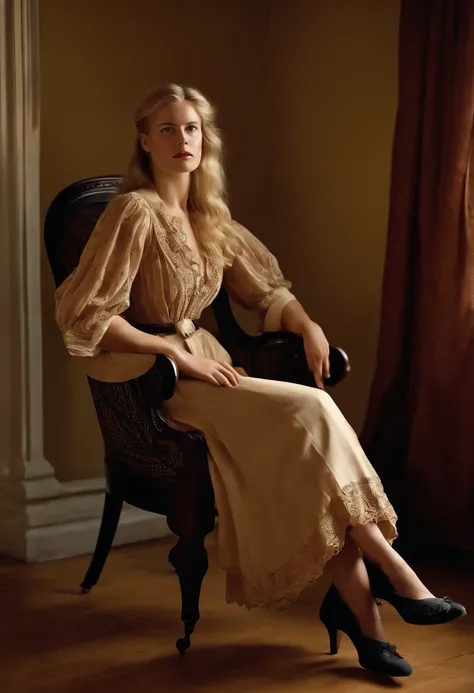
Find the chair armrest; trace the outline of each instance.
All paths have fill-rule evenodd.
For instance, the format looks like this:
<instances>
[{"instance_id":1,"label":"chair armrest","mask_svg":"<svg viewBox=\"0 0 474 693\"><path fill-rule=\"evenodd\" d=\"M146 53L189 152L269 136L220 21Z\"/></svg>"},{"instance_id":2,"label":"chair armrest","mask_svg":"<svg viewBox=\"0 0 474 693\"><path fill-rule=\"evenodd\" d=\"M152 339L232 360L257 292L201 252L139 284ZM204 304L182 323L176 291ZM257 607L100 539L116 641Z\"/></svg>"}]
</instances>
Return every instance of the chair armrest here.
<instances>
[{"instance_id":1,"label":"chair armrest","mask_svg":"<svg viewBox=\"0 0 474 693\"><path fill-rule=\"evenodd\" d=\"M256 336L249 335L238 323L231 308L228 294L222 286L212 305L219 331L219 340L231 355L234 365L243 367L248 374L255 377L292 382L315 387L314 377L307 367L303 341L300 336L287 332L269 332ZM349 359L342 349L330 346L330 378L325 380L325 385L330 387L339 383L350 371Z\"/></svg>"},{"instance_id":2,"label":"chair armrest","mask_svg":"<svg viewBox=\"0 0 474 693\"><path fill-rule=\"evenodd\" d=\"M190 441L198 441L203 442L204 438L200 432L181 427L168 417L163 406L164 402L174 396L179 379L179 373L176 363L172 357L161 354L156 357L154 366L137 379L138 385L146 411L150 414L152 424L162 437L171 441L179 442L183 445Z\"/></svg>"},{"instance_id":3,"label":"chair armrest","mask_svg":"<svg viewBox=\"0 0 474 693\"><path fill-rule=\"evenodd\" d=\"M137 379L141 393L146 405L155 408L161 408L164 402L169 399L174 395L179 379L179 373L176 363L172 357L164 354L158 354L154 364L148 371Z\"/></svg>"},{"instance_id":4,"label":"chair armrest","mask_svg":"<svg viewBox=\"0 0 474 693\"><path fill-rule=\"evenodd\" d=\"M314 376L307 366L306 359L302 337L288 332L269 332L253 337L247 335L245 340L240 341L236 344L230 341L225 344L236 366L242 366L250 376L263 378L291 382L315 387ZM342 381L350 371L350 364L347 354L339 348L330 345L330 377L324 380L326 386L333 387Z\"/></svg>"}]
</instances>

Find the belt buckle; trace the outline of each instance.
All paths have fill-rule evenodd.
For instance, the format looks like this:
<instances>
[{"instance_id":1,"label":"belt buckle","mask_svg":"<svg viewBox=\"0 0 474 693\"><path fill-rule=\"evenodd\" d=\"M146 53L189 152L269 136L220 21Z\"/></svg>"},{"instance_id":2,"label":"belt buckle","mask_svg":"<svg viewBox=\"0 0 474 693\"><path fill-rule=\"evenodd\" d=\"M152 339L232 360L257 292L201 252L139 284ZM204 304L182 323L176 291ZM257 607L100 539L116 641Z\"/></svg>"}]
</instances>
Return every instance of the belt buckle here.
<instances>
[{"instance_id":1,"label":"belt buckle","mask_svg":"<svg viewBox=\"0 0 474 693\"><path fill-rule=\"evenodd\" d=\"M195 323L190 319L184 319L175 323L176 332L183 338L185 339L191 336L197 329Z\"/></svg>"}]
</instances>

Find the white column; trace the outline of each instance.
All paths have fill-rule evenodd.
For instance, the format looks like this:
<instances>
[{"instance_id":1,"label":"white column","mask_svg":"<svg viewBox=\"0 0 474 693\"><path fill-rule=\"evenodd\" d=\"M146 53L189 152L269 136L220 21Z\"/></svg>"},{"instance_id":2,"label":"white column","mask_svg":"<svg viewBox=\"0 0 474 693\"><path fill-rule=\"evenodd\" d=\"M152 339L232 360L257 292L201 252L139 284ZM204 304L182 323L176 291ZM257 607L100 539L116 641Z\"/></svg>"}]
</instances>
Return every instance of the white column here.
<instances>
[{"instance_id":1,"label":"white column","mask_svg":"<svg viewBox=\"0 0 474 693\"><path fill-rule=\"evenodd\" d=\"M40 255L42 239L39 208L40 83L39 78L39 41L37 0L0 0L0 330L0 553L31 561L36 561L93 551L104 495L104 479L95 479L61 484L55 477L53 468L43 455L42 324L41 311ZM166 533L165 519L127 507L120 524L116 544L161 536Z\"/></svg>"}]
</instances>

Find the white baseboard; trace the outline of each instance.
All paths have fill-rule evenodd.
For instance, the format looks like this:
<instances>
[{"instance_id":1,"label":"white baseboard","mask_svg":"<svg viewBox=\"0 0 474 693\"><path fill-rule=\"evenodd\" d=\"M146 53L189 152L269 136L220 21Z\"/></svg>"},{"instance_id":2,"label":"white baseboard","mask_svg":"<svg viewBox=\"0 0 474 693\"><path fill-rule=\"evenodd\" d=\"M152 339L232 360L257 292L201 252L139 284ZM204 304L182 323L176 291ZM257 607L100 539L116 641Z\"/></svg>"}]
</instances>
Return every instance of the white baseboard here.
<instances>
[{"instance_id":1,"label":"white baseboard","mask_svg":"<svg viewBox=\"0 0 474 693\"><path fill-rule=\"evenodd\" d=\"M26 540L26 561L30 563L36 563L93 553L99 530L100 518L91 518L35 528L28 530ZM168 536L170 532L164 516L146 512L129 506L124 506L113 545L118 546Z\"/></svg>"},{"instance_id":2,"label":"white baseboard","mask_svg":"<svg viewBox=\"0 0 474 693\"><path fill-rule=\"evenodd\" d=\"M45 479L43 483L37 482L33 485L24 482L20 485L11 480L0 486L0 553L31 563L41 562L92 553L95 547L101 519L105 495L105 482L103 478L61 483ZM171 534L164 516L151 513L124 504L114 542L115 546L163 537ZM18 493L21 485L22 493Z\"/></svg>"}]
</instances>

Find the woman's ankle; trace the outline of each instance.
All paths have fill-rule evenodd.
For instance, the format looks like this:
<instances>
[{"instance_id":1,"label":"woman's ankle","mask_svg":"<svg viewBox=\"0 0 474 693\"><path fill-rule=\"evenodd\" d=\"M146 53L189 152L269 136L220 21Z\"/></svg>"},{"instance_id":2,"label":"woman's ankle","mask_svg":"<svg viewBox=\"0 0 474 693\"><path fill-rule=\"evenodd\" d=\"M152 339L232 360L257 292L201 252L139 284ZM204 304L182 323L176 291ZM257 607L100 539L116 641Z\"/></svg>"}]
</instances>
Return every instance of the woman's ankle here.
<instances>
[{"instance_id":1,"label":"woman's ankle","mask_svg":"<svg viewBox=\"0 0 474 693\"><path fill-rule=\"evenodd\" d=\"M359 606L356 613L352 608L352 610L364 637L384 642L387 640L384 631L378 608L374 599L365 608L361 609L359 604Z\"/></svg>"},{"instance_id":2,"label":"woman's ankle","mask_svg":"<svg viewBox=\"0 0 474 693\"><path fill-rule=\"evenodd\" d=\"M377 640L386 641L381 619L379 611L375 600L370 592L362 593L358 590L349 589L347 584L336 586L341 598L345 603L357 621L362 633L365 637Z\"/></svg>"},{"instance_id":3,"label":"woman's ankle","mask_svg":"<svg viewBox=\"0 0 474 693\"><path fill-rule=\"evenodd\" d=\"M415 572L406 562L401 556L394 551L390 561L385 561L380 565L377 566L387 577L395 592L401 596L413 599L421 599L433 597L432 593L429 591Z\"/></svg>"}]
</instances>

